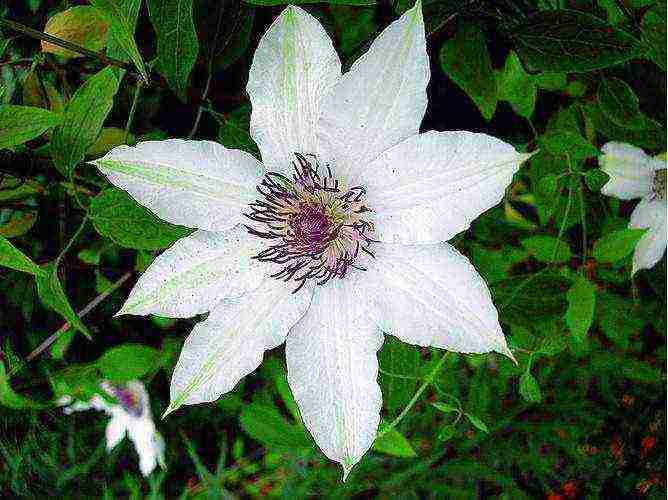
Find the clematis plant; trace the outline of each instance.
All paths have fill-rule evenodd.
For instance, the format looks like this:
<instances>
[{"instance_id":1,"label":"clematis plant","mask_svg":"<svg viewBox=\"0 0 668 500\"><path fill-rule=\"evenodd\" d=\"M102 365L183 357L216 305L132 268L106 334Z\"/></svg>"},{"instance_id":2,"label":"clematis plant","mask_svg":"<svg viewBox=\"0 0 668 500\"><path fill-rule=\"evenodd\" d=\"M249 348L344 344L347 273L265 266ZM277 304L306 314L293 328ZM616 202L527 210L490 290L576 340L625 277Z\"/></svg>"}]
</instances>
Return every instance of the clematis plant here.
<instances>
[{"instance_id":1,"label":"clematis plant","mask_svg":"<svg viewBox=\"0 0 668 500\"><path fill-rule=\"evenodd\" d=\"M250 132L261 152L262 164L251 155L207 141L170 140L118 147L94 163L110 180L166 221L197 229L160 255L141 277L118 314L188 317L209 312L187 338L172 376L170 413L183 405L213 401L234 388L238 381L260 365L264 352L286 342L288 381L306 426L325 455L343 465L344 479L373 443L378 428L381 406L377 354L386 332L408 343L468 353L499 352L511 357L488 288L467 259L445 241L467 228L478 215L498 203L526 155L517 152L511 145L488 135L462 131L418 133L426 109L429 68L421 6L419 2L380 34L368 50L344 75L331 40L316 19L298 7L288 6L261 38L251 67L247 89L252 105Z\"/></svg>"},{"instance_id":2,"label":"clematis plant","mask_svg":"<svg viewBox=\"0 0 668 500\"><path fill-rule=\"evenodd\" d=\"M601 190L603 194L625 200L642 198L631 215L629 228L648 230L637 243L633 258L632 275L642 269L650 269L660 260L666 251L668 236L666 221L667 210L666 197L666 177L667 167L665 159L653 158L649 156L641 149L626 143L611 142L604 145L599 162L602 169L610 178Z\"/></svg>"}]
</instances>

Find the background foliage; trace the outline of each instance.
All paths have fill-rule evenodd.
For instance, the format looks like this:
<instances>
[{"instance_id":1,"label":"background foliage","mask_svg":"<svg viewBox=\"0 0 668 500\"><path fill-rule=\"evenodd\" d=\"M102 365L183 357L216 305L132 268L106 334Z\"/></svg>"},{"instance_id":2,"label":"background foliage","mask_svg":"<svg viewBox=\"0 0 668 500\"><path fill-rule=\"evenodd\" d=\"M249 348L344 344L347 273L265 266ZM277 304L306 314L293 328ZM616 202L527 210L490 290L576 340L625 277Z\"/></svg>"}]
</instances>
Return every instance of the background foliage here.
<instances>
[{"instance_id":1,"label":"background foliage","mask_svg":"<svg viewBox=\"0 0 668 500\"><path fill-rule=\"evenodd\" d=\"M119 0L26 0L0 5L0 16L108 56L83 55L0 24L0 489L5 495L217 498L233 496L480 497L520 498L639 497L665 498L666 386L666 260L631 279L630 257L639 233L625 229L634 204L599 195L606 178L597 165L600 145L611 140L629 142L655 155L666 150L666 2L647 0L423 0L432 70L425 129L464 129L488 132L535 154L516 176L504 200L453 241L488 281L518 366L497 355L457 355L413 347L388 338L380 355L384 425L398 418L395 429L383 435L343 485L338 468L322 456L305 431L287 385L281 349L269 354L263 366L215 404L186 408L157 424L167 443L167 468L144 480L127 441L107 456L103 439L105 418L93 411L65 417L54 403L59 394L90 395L101 379L124 380L139 377L147 382L156 416L167 407L169 378L182 342L195 321L114 316L135 279L159 252L188 231L164 223L109 184L86 162L118 144L170 137L206 138L259 154L248 132L250 106L243 87L258 39L282 8L282 0ZM364 51L378 32L413 4L411 0L300 1L331 33L346 68Z\"/></svg>"}]
</instances>

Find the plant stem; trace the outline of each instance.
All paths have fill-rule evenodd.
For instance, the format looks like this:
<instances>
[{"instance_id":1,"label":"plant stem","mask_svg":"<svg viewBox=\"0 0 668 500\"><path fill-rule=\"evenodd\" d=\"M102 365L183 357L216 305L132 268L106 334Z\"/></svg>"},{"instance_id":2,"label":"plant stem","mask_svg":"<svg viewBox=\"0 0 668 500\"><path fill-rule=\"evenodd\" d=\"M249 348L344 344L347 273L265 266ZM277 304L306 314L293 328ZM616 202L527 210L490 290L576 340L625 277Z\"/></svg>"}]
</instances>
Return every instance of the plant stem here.
<instances>
[{"instance_id":1,"label":"plant stem","mask_svg":"<svg viewBox=\"0 0 668 500\"><path fill-rule=\"evenodd\" d=\"M386 428L379 432L377 437L380 437L386 433L394 429L398 424L412 408L427 388L433 381L438 373L439 373L449 354L446 351L431 372L426 376L423 382L407 405L402 411Z\"/></svg>"},{"instance_id":2,"label":"plant stem","mask_svg":"<svg viewBox=\"0 0 668 500\"><path fill-rule=\"evenodd\" d=\"M71 247L76 239L80 236L83 231L88 220L88 214L86 213L79 227L55 260L55 266L57 267L59 263L62 259L64 255L68 252Z\"/></svg>"},{"instance_id":3,"label":"plant stem","mask_svg":"<svg viewBox=\"0 0 668 500\"><path fill-rule=\"evenodd\" d=\"M125 130L125 142L127 142L130 131L132 124L136 111L142 86L142 82L138 80L135 90L132 103L126 123Z\"/></svg>"}]
</instances>

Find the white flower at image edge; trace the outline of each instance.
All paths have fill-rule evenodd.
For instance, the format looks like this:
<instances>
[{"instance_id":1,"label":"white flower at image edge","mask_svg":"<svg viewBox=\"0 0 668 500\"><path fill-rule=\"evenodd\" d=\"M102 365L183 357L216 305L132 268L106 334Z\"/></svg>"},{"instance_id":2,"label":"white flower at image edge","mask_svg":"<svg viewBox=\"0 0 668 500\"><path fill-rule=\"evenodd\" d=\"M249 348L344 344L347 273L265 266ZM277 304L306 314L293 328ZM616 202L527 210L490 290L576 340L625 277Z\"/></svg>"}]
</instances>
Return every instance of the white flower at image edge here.
<instances>
[{"instance_id":1,"label":"white flower at image edge","mask_svg":"<svg viewBox=\"0 0 668 500\"><path fill-rule=\"evenodd\" d=\"M666 251L668 240L666 190L666 171L667 165L665 159L653 158L649 156L641 149L628 144L611 142L604 145L599 162L602 169L610 178L601 190L603 194L625 200L642 198L630 216L629 228L648 230L639 241L634 252L632 272L634 274L642 269L650 269L660 260Z\"/></svg>"},{"instance_id":2,"label":"white flower at image edge","mask_svg":"<svg viewBox=\"0 0 668 500\"><path fill-rule=\"evenodd\" d=\"M249 154L207 141L170 140L118 147L94 163L110 180L166 221L197 229L160 255L143 274L118 314L149 315L183 318L210 312L187 338L172 377L169 413L182 405L215 401L260 365L265 351L286 343L288 381L305 424L323 453L343 466L344 478L371 446L376 435L381 407L377 355L385 332L407 343L467 353L498 352L511 357L488 288L467 259L445 241L468 228L476 217L501 201L514 173L528 156L492 136L462 131L418 133L426 109L429 66L420 2L384 30L346 74L325 29L310 15L296 6L287 7L264 34L254 55L247 88L252 106L250 133L261 151L262 164Z\"/></svg>"},{"instance_id":3,"label":"white flower at image edge","mask_svg":"<svg viewBox=\"0 0 668 500\"><path fill-rule=\"evenodd\" d=\"M158 464L164 467L164 441L162 437L157 431L152 417L149 398L144 386L140 381L135 380L124 384L114 384L105 380L101 385L102 390L111 398L117 400L118 404L109 403L99 395L95 395L87 402L78 401L72 402L71 396L65 396L60 399L59 404L66 405L63 411L67 414L77 411L85 411L91 409L102 411L112 417L106 428L106 446L108 451L112 450L127 434L134 445L139 457L140 470L144 476L148 476Z\"/></svg>"}]
</instances>

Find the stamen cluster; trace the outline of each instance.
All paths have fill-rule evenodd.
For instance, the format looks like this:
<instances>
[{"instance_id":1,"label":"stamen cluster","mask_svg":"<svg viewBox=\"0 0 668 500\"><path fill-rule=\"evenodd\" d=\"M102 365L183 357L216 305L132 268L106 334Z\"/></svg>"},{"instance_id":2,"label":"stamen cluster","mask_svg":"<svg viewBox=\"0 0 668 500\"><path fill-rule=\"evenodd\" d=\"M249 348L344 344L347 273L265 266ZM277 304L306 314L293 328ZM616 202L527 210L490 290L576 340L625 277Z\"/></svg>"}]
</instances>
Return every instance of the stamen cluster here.
<instances>
[{"instance_id":1,"label":"stamen cluster","mask_svg":"<svg viewBox=\"0 0 668 500\"><path fill-rule=\"evenodd\" d=\"M372 211L362 202L366 191L360 186L345 188L342 181L335 178L329 165L322 169L315 156L295 153L294 172L291 179L277 172L268 172L256 189L263 196L250 205L251 212L244 215L260 225L246 226L250 234L276 242L255 256L257 260L276 263L284 266L271 276L286 281L294 280L300 283L295 292L299 290L308 279L314 279L321 286L333 278L344 278L350 268L366 270L354 264L360 250L373 256L368 246L374 241L368 234L374 231L373 224L363 218L363 214Z\"/></svg>"},{"instance_id":2,"label":"stamen cluster","mask_svg":"<svg viewBox=\"0 0 668 500\"><path fill-rule=\"evenodd\" d=\"M652 190L656 199L662 200L666 200L667 169L660 169L655 172L653 182Z\"/></svg>"}]
</instances>

